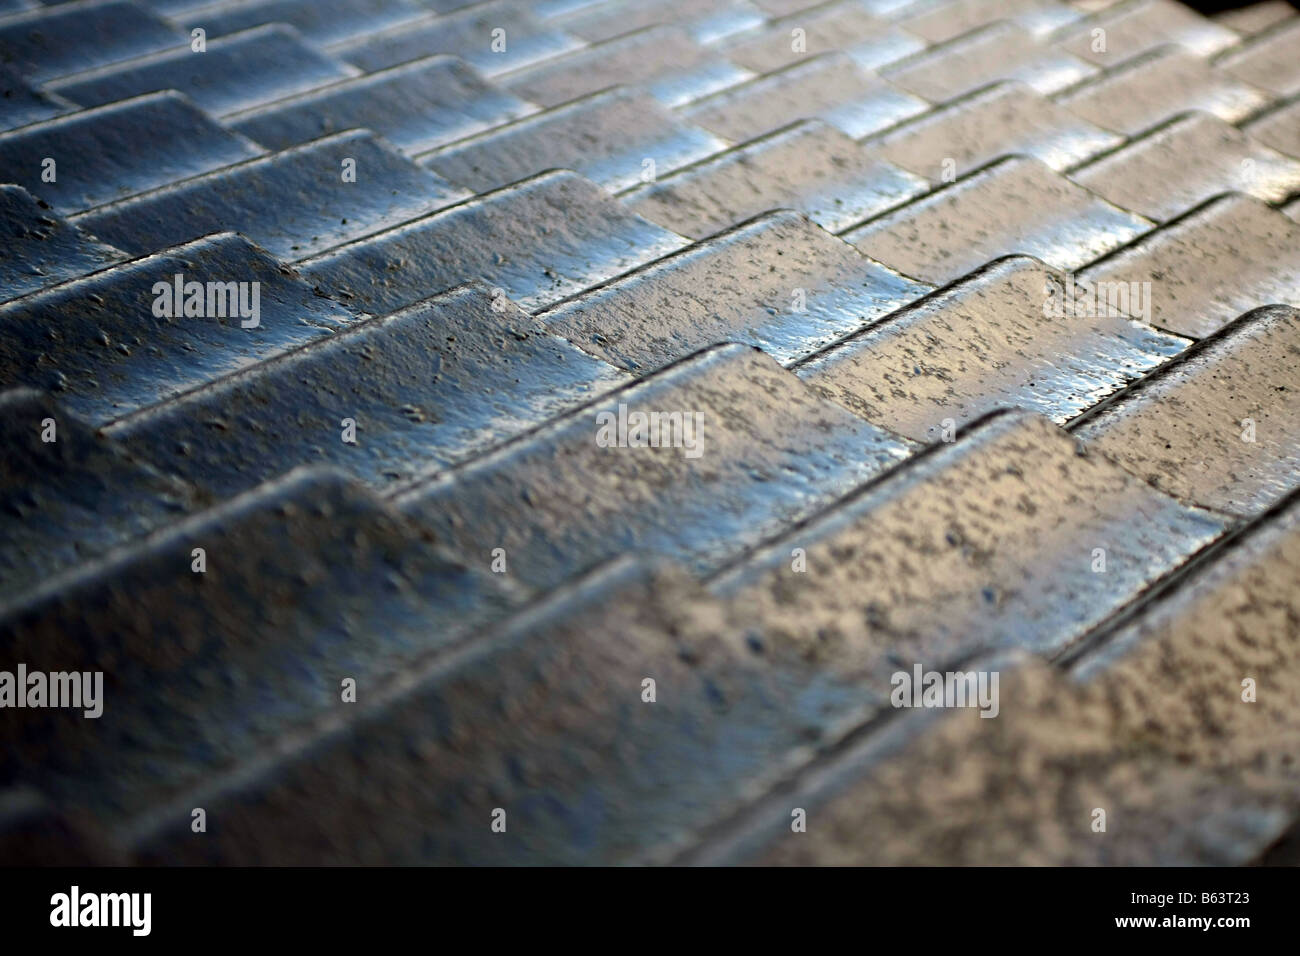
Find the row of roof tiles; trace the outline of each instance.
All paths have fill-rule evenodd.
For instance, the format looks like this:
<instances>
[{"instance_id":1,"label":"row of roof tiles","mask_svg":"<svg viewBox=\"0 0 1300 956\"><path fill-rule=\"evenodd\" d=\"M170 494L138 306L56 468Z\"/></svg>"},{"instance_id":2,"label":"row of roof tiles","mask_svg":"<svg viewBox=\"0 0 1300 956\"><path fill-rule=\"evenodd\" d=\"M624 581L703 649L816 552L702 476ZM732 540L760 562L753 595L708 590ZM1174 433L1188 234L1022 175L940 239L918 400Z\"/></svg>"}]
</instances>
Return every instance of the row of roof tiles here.
<instances>
[{"instance_id":1,"label":"row of roof tiles","mask_svg":"<svg viewBox=\"0 0 1300 956\"><path fill-rule=\"evenodd\" d=\"M1242 632L1215 588L1247 587L1284 616L1262 614L1249 646L1281 649L1293 639L1295 432L1287 411L1300 335L1295 304L1294 219L1300 175L1280 46L1295 24L1267 11L1219 27L1168 3L1123 4L1091 16L1057 4L748 4L488 4L446 14L425 3L155 3L92 2L0 20L0 44L18 51L0 157L6 227L15 239L0 316L5 386L1 407L13 458L6 467L2 645L20 657L107 672L119 707L108 733L59 713L4 727L13 745L4 779L36 786L62 817L88 820L134 860L277 862L744 860L894 862L1014 858L1005 828L1032 816L1043 837L1018 859L1123 860L1060 834L1062 807L1011 803L978 851L942 848L968 821L929 814L877 849L856 806L902 807L891 781L956 747L976 754L985 787L1004 786L996 753L1033 734L1071 769L1093 760L1100 736L1039 738L1037 727L1093 722L1118 736L1143 715L1093 705L1154 654L1203 654L1197 623L1235 660ZM1284 761L1228 794L1223 761L1183 755L1171 734L1145 763L1108 750L1119 804L1154 825L1132 859L1238 861L1256 855L1296 814ZM888 670L903 660L965 661L1011 648L1079 655L1092 679L1059 716L1034 689L1063 682L1031 662L1013 665L1020 709L1011 723L891 719L901 759L883 759ZM256 276L264 293L260 328L159 322L140 291L178 272L197 280ZM592 419L630 407L698 409L709 423L707 465L671 448L629 458L592 444ZM1043 306L1079 270L1087 280L1161 284L1149 307L1061 317ZM779 838L791 786L831 824L805 845ZM206 24L219 83L200 82L177 51L190 21ZM17 800L3 844L13 854L50 821L41 805ZM1232 846L1205 851L1200 817L1168 818L1204 795L1207 825L1241 822ZM789 14L835 51L787 64ZM485 805L509 805L523 842L493 841L478 819ZM359 714L339 711L333 677L346 671L374 693ZM465 51L495 21L512 37L508 61ZM218 840L188 838L195 800L224 821ZM634 690L652 672L673 703L648 712ZM1257 729L1215 708L1207 734ZM108 42L89 50L78 31L113 17ZM179 131L145 158L135 146L158 127ZM32 156L61 156L58 183L44 182ZM682 571L616 561L627 551L659 557ZM212 553L216 576L193 575L193 547ZM510 557L510 575L481 571L494 547ZM359 424L356 444L337 441L341 416ZM340 162L359 157L356 183L339 178ZM1115 57L1086 42L1103 27ZM52 417L62 441L37 441Z\"/></svg>"}]
</instances>

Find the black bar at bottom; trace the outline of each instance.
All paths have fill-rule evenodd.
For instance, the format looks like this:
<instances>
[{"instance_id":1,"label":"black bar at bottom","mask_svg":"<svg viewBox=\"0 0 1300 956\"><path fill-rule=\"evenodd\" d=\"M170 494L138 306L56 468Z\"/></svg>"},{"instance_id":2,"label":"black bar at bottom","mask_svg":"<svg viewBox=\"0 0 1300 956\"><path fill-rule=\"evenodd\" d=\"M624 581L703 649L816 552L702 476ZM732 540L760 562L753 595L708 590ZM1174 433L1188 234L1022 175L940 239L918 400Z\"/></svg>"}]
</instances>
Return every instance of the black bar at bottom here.
<instances>
[{"instance_id":1,"label":"black bar at bottom","mask_svg":"<svg viewBox=\"0 0 1300 956\"><path fill-rule=\"evenodd\" d=\"M916 943L937 932L952 940L1059 943L1102 937L1188 941L1193 935L1229 945L1254 933L1295 931L1296 869L1263 867L1236 869L1009 869L634 870L600 871L372 869L70 869L0 870L0 923L7 944L80 935L80 941L117 938L129 944L148 939L175 942L289 942L298 948L318 942L334 949L347 941L424 940L421 945L460 947L473 939L500 944L517 934L521 942L601 940L601 946L643 940L662 945L713 938L732 946L748 938L771 945L780 934L814 941L835 930L862 941Z\"/></svg>"}]
</instances>

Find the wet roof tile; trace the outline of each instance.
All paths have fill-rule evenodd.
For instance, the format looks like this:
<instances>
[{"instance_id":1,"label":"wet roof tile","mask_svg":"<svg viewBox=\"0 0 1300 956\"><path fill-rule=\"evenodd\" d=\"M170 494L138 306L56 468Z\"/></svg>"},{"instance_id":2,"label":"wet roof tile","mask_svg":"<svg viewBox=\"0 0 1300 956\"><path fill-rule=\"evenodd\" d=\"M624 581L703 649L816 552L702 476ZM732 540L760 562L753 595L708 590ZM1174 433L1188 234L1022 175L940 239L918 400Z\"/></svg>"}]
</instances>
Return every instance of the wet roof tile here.
<instances>
[{"instance_id":1,"label":"wet roof tile","mask_svg":"<svg viewBox=\"0 0 1300 956\"><path fill-rule=\"evenodd\" d=\"M999 21L961 35L882 69L881 75L895 85L935 103L946 101L999 80L1019 80L1043 95L1053 93L1094 74L1097 68L1083 60L1054 50L1013 22Z\"/></svg>"},{"instance_id":2,"label":"wet roof tile","mask_svg":"<svg viewBox=\"0 0 1300 956\"><path fill-rule=\"evenodd\" d=\"M933 43L949 40L992 21L1010 20L1040 36L1080 18L1083 13L1072 5L1051 0L955 0L951 2L905 4L902 11L895 15L903 27ZM920 8L914 13L908 12L911 5Z\"/></svg>"},{"instance_id":3,"label":"wet roof tile","mask_svg":"<svg viewBox=\"0 0 1300 956\"><path fill-rule=\"evenodd\" d=\"M237 798L218 781L200 799L231 824L209 841L184 840L179 814L171 813L142 828L134 845L142 859L175 859L178 853L193 862L334 861L479 864L635 862L652 851L685 843L718 812L737 806L748 786L765 780L786 753L833 729L834 710L853 707L856 690L831 678L794 679L788 670L718 634L678 636L678 608L700 603L699 591L677 577L661 582L633 564L598 570L474 640L463 653L439 655L384 689L368 720L293 740L287 759L247 780ZM528 827L529 841L500 841L481 825L481 792L500 794L513 824ZM540 708L523 736L516 716L482 691L486 680L499 685L507 699L537 702ZM662 720L627 686L640 687L646 673L654 673L664 700L673 699L673 721ZM372 819L363 838L342 843L340 825L321 826L321 786L330 779L325 814L330 820ZM370 812L396 793L412 815ZM428 839L409 840L409 827L418 818ZM541 788L551 796L545 802L527 799Z\"/></svg>"},{"instance_id":4,"label":"wet roof tile","mask_svg":"<svg viewBox=\"0 0 1300 956\"><path fill-rule=\"evenodd\" d=\"M0 522L0 605L16 600L56 575L128 541L176 520L196 504L196 495L182 482L168 478L131 459L124 449L100 438L50 398L32 390L14 389L0 392L0 427L4 434L6 453L0 480L0 500L6 513L18 519ZM53 422L55 442L42 440L47 422Z\"/></svg>"},{"instance_id":5,"label":"wet roof tile","mask_svg":"<svg viewBox=\"0 0 1300 956\"><path fill-rule=\"evenodd\" d=\"M1071 179L1115 203L1155 220L1170 220L1217 193L1237 190L1268 202L1277 202L1300 189L1300 162L1265 146L1220 119L1204 113L1191 113L1156 128L1137 140L1070 173Z\"/></svg>"},{"instance_id":6,"label":"wet roof tile","mask_svg":"<svg viewBox=\"0 0 1300 956\"><path fill-rule=\"evenodd\" d=\"M873 153L833 127L818 120L808 120L729 150L625 193L622 200L636 213L692 238L702 238L771 209L790 208L801 212L829 231L838 231L928 190L926 181L888 162L873 158Z\"/></svg>"},{"instance_id":7,"label":"wet roof tile","mask_svg":"<svg viewBox=\"0 0 1300 956\"><path fill-rule=\"evenodd\" d=\"M434 54L446 54L458 56L487 76L527 66L550 57L573 52L584 45L582 41L538 20L514 0L492 0L449 13L432 15L417 21L405 21L386 29L364 32L329 47L330 54L367 71L379 70Z\"/></svg>"},{"instance_id":8,"label":"wet roof tile","mask_svg":"<svg viewBox=\"0 0 1300 956\"><path fill-rule=\"evenodd\" d=\"M4 185L0 187L0 234L3 238L3 247L0 251L0 301L20 297L49 286L105 267L126 257L123 252L88 235L55 213L49 205L35 198L20 186Z\"/></svg>"},{"instance_id":9,"label":"wet roof tile","mask_svg":"<svg viewBox=\"0 0 1300 956\"><path fill-rule=\"evenodd\" d=\"M70 412L98 424L344 327L352 317L340 306L313 295L309 286L284 271L280 263L236 236L226 233L122 264L0 305L0 388L22 386L51 391ZM189 301L206 309L209 282L221 283L222 315L188 316L176 313ZM258 282L255 316L251 284L242 288L245 315L237 312L227 293L227 283Z\"/></svg>"},{"instance_id":10,"label":"wet roof tile","mask_svg":"<svg viewBox=\"0 0 1300 956\"><path fill-rule=\"evenodd\" d=\"M182 41L184 37L175 26L134 3L117 0L86 0L52 7L41 7L6 18L0 25L0 57L30 83L42 83L60 76L163 49Z\"/></svg>"},{"instance_id":11,"label":"wet roof tile","mask_svg":"<svg viewBox=\"0 0 1300 956\"><path fill-rule=\"evenodd\" d=\"M910 444L828 402L762 353L736 344L704 351L571 413L477 461L401 491L398 504L455 548L504 548L519 579L536 588L552 588L579 571L633 551L664 555L699 572L713 567L821 508L908 455ZM685 415L681 446L649 445L650 434L637 435L637 415ZM608 424L608 441L592 439Z\"/></svg>"},{"instance_id":12,"label":"wet roof tile","mask_svg":"<svg viewBox=\"0 0 1300 956\"><path fill-rule=\"evenodd\" d=\"M1200 57L1208 57L1238 42L1239 38L1235 32L1210 20L1175 0L1130 0L1114 5L1059 32L1054 39L1066 51L1107 68L1164 44L1175 44Z\"/></svg>"},{"instance_id":13,"label":"wet roof tile","mask_svg":"<svg viewBox=\"0 0 1300 956\"><path fill-rule=\"evenodd\" d=\"M1001 157L1018 153L1033 156L1059 171L1121 144L1123 138L1056 104L1019 82L1000 82L954 100L866 139L864 145L895 163L938 184L944 177L946 161L951 161L951 171L975 169Z\"/></svg>"},{"instance_id":14,"label":"wet roof tile","mask_svg":"<svg viewBox=\"0 0 1300 956\"><path fill-rule=\"evenodd\" d=\"M230 33L269 23L284 23L294 27L315 43L325 44L415 18L425 11L426 5L416 0L241 0L233 3L228 0L216 0L201 6L194 5L172 16L189 31L192 27L203 27L211 37Z\"/></svg>"},{"instance_id":15,"label":"wet roof tile","mask_svg":"<svg viewBox=\"0 0 1300 956\"><path fill-rule=\"evenodd\" d=\"M7 64L0 63L0 130L7 130L54 117L75 110L75 105L61 97L35 88L29 84Z\"/></svg>"},{"instance_id":16,"label":"wet roof tile","mask_svg":"<svg viewBox=\"0 0 1300 956\"><path fill-rule=\"evenodd\" d=\"M247 139L228 130L180 95L171 91L152 94L62 116L0 134L0 177L22 186L63 213L73 213L262 154L262 150ZM170 131L148 154L138 150L138 141L158 128Z\"/></svg>"},{"instance_id":17,"label":"wet roof tile","mask_svg":"<svg viewBox=\"0 0 1300 956\"><path fill-rule=\"evenodd\" d=\"M552 172L488 193L311 258L301 265L302 274L318 287L361 311L379 315L410 305L427 296L477 278L530 310L552 303L686 246L687 239L638 217L592 183L570 172Z\"/></svg>"},{"instance_id":18,"label":"wet roof tile","mask_svg":"<svg viewBox=\"0 0 1300 956\"><path fill-rule=\"evenodd\" d=\"M824 350L796 367L796 373L807 383L867 420L916 441L935 442L999 407L1031 408L1062 424L1190 346L1189 340L1162 333L1113 309L1093 307L1077 298L1059 273L1030 258L1003 259L939 292L902 309L850 339Z\"/></svg>"},{"instance_id":19,"label":"wet roof tile","mask_svg":"<svg viewBox=\"0 0 1300 956\"><path fill-rule=\"evenodd\" d=\"M628 377L545 332L533 318L481 286L465 286L379 318L370 319L118 423L105 433L160 469L218 496L231 496L300 466L331 466L369 485L381 486L411 478L425 469L445 467L508 439L627 381ZM355 439L345 441L341 424L346 419L355 423Z\"/></svg>"},{"instance_id":20,"label":"wet roof tile","mask_svg":"<svg viewBox=\"0 0 1300 956\"><path fill-rule=\"evenodd\" d=\"M555 25L566 32L593 42L600 42L628 32L662 24L675 24L685 26L700 43L711 43L723 38L761 25L769 11L762 5L743 0L659 0L655 3L643 3L638 0L615 0L596 4L555 19Z\"/></svg>"},{"instance_id":21,"label":"wet roof tile","mask_svg":"<svg viewBox=\"0 0 1300 956\"><path fill-rule=\"evenodd\" d=\"M757 73L765 74L823 53L839 51L849 54L862 68L873 69L925 48L926 40L871 15L864 7L847 2L816 8L731 37L718 46L719 53Z\"/></svg>"},{"instance_id":22,"label":"wet roof tile","mask_svg":"<svg viewBox=\"0 0 1300 956\"><path fill-rule=\"evenodd\" d=\"M617 85L626 85L643 89L669 107L689 102L752 78L754 74L698 44L687 32L677 27L663 26L643 30L588 47L559 60L542 62L499 77L498 81L504 88L543 106L553 106Z\"/></svg>"},{"instance_id":23,"label":"wet roof tile","mask_svg":"<svg viewBox=\"0 0 1300 956\"><path fill-rule=\"evenodd\" d=\"M1257 34L1234 49L1227 51L1215 61L1215 67L1227 74L1281 96L1292 96L1300 92L1300 67L1294 55L1295 46L1300 36L1300 17L1293 17Z\"/></svg>"},{"instance_id":24,"label":"wet roof tile","mask_svg":"<svg viewBox=\"0 0 1300 956\"><path fill-rule=\"evenodd\" d=\"M1270 147L1295 158L1300 158L1300 97L1281 103L1275 107L1242 124L1242 130L1256 140Z\"/></svg>"},{"instance_id":25,"label":"wet roof tile","mask_svg":"<svg viewBox=\"0 0 1300 956\"><path fill-rule=\"evenodd\" d=\"M861 69L847 54L828 53L713 95L681 111L686 120L739 143L770 132L802 119L823 119L856 139L927 110L927 103Z\"/></svg>"},{"instance_id":26,"label":"wet roof tile","mask_svg":"<svg viewBox=\"0 0 1300 956\"><path fill-rule=\"evenodd\" d=\"M994 258L1014 254L1029 254L1060 270L1075 270L1147 231L1152 223L1095 195L1064 178L1039 161L1029 157L1008 157L844 234L845 238L871 257L903 273L937 285L956 279Z\"/></svg>"},{"instance_id":27,"label":"wet roof tile","mask_svg":"<svg viewBox=\"0 0 1300 956\"><path fill-rule=\"evenodd\" d=\"M433 56L367 75L345 80L227 117L230 127L271 149L282 149L334 132L363 126L380 134L403 150L414 151L430 148L533 113L538 108L489 84L478 72L453 57Z\"/></svg>"},{"instance_id":28,"label":"wet roof tile","mask_svg":"<svg viewBox=\"0 0 1300 956\"><path fill-rule=\"evenodd\" d=\"M1104 128L1132 136L1190 109L1205 111L1233 124L1268 105L1270 97L1267 93L1213 69L1201 58L1179 46L1163 46L1112 67L1103 74L1057 96L1056 101L1069 111Z\"/></svg>"},{"instance_id":29,"label":"wet roof tile","mask_svg":"<svg viewBox=\"0 0 1300 956\"><path fill-rule=\"evenodd\" d=\"M1285 216L1243 193L1216 197L1080 272L1080 279L1141 293L1145 286L1150 322L1180 334L1199 337L1211 334L1246 311L1261 304L1288 304L1300 306L1300 231ZM1270 256L1257 255L1259 248L1271 249Z\"/></svg>"},{"instance_id":30,"label":"wet roof tile","mask_svg":"<svg viewBox=\"0 0 1300 956\"><path fill-rule=\"evenodd\" d=\"M992 657L965 663L963 673L1000 672L999 719L985 720L977 710L902 712L879 734L862 736L754 804L744 821L713 830L687 861L701 863L908 865L943 859L958 864L1008 863L1122 865L1153 859L1190 864L1232 865L1251 861L1275 840L1294 816L1294 771L1281 755L1295 731L1294 697L1286 692L1262 708L1241 706L1242 671L1271 673L1288 687L1294 663L1290 592L1300 563L1299 511L1294 501L1283 513L1220 547L1174 588L1141 605L1127 621L1098 635L1100 650L1081 661L1068 676L1026 658ZM820 821L817 829L790 838L790 806L800 806ZM1129 826L1097 832L1089 825L1099 805ZM941 765L961 787L935 787L927 771ZM946 662L926 659L923 669L942 669Z\"/></svg>"},{"instance_id":31,"label":"wet roof tile","mask_svg":"<svg viewBox=\"0 0 1300 956\"><path fill-rule=\"evenodd\" d=\"M12 447L0 477L0 653L33 666L105 668L118 703L98 722L51 710L1 727L0 856L121 863L1250 862L1298 820L1294 676L1300 435L1292 425L1300 324L1296 298L1300 144L1294 138L1295 18L1274 3L1209 20L1169 0L487 0L86 0L45 6L0 3L0 232L0 427ZM917 665L1004 669L1000 720L892 711L890 674ZM213 284L190 314L158 315L156 291L180 277ZM259 290L259 322L246 329L218 296L244 282ZM1107 840L1076 824L1101 801L1128 823ZM528 839L503 841L482 824L485 791ZM1254 708L1237 703L1243 667L1268 688ZM334 708L341 672L360 680L359 707ZM789 840L791 799L821 822ZM194 840L191 807L205 805L221 827ZM645 707L637 688L653 673L663 704Z\"/></svg>"},{"instance_id":32,"label":"wet roof tile","mask_svg":"<svg viewBox=\"0 0 1300 956\"><path fill-rule=\"evenodd\" d=\"M355 75L359 73L321 54L292 30L281 25L270 25L212 40L203 53L194 52L188 44L90 71L76 73L48 85L48 89L82 106L97 106L159 90L175 90L188 96L197 106L219 116L249 108Z\"/></svg>"},{"instance_id":33,"label":"wet roof tile","mask_svg":"<svg viewBox=\"0 0 1300 956\"><path fill-rule=\"evenodd\" d=\"M56 654L71 667L112 671L117 692L109 733L76 712L46 711L41 721L5 722L4 772L19 775L99 820L130 818L275 739L286 725L328 712L334 673L349 673L364 686L384 667L413 660L511 606L511 583L468 567L429 546L412 524L336 477L309 472L202 513L24 603L6 609L0 620L0 645L12 654ZM296 573L278 579L274 610L258 599L267 572L292 554ZM364 610L378 585L390 592L383 609ZM194 548L203 548L207 571L192 571ZM58 748L30 746L51 736L61 740ZM310 666L284 667L286 658L313 662ZM159 759L167 760L168 775L153 771ZM192 728L180 739L173 732L178 724Z\"/></svg>"},{"instance_id":34,"label":"wet roof tile","mask_svg":"<svg viewBox=\"0 0 1300 956\"><path fill-rule=\"evenodd\" d=\"M93 209L74 218L78 226L130 252L142 255L220 231L236 231L281 259L296 260L414 218L468 197L469 193L406 159L367 131L355 129L207 173ZM344 178L349 167L356 175Z\"/></svg>"},{"instance_id":35,"label":"wet roof tile","mask_svg":"<svg viewBox=\"0 0 1300 956\"><path fill-rule=\"evenodd\" d=\"M1224 531L1228 521L1162 494L1100 454L1086 453L1075 439L1039 415L1006 411L960 430L954 443L940 444L759 549L712 580L711 591L734 602L742 622L759 633L796 642L828 668L856 675L886 677L894 660L957 660L979 651L1016 647L1046 653L1062 650ZM1104 548L1106 574L1094 572L1095 548Z\"/></svg>"},{"instance_id":36,"label":"wet roof tile","mask_svg":"<svg viewBox=\"0 0 1300 956\"><path fill-rule=\"evenodd\" d=\"M571 168L615 193L720 151L728 144L706 130L678 118L645 93L625 88L616 88L509 123L419 156L419 162L454 182L484 192L550 168Z\"/></svg>"},{"instance_id":37,"label":"wet roof tile","mask_svg":"<svg viewBox=\"0 0 1300 956\"><path fill-rule=\"evenodd\" d=\"M1300 312L1287 307L1269 307L1248 313L1089 417L1074 433L1150 484L1184 499L1231 514L1256 515L1290 492L1300 471L1300 431L1294 413L1294 370L1300 357Z\"/></svg>"},{"instance_id":38,"label":"wet roof tile","mask_svg":"<svg viewBox=\"0 0 1300 956\"><path fill-rule=\"evenodd\" d=\"M795 212L775 212L721 234L558 305L540 315L550 329L617 366L642 374L711 344L730 341L757 345L782 364L792 362L835 340L857 331L930 288L874 262Z\"/></svg>"},{"instance_id":39,"label":"wet roof tile","mask_svg":"<svg viewBox=\"0 0 1300 956\"><path fill-rule=\"evenodd\" d=\"M1264 0L1259 2L1214 14L1213 19L1217 22L1247 36L1258 33L1296 15L1296 8L1284 0Z\"/></svg>"}]
</instances>

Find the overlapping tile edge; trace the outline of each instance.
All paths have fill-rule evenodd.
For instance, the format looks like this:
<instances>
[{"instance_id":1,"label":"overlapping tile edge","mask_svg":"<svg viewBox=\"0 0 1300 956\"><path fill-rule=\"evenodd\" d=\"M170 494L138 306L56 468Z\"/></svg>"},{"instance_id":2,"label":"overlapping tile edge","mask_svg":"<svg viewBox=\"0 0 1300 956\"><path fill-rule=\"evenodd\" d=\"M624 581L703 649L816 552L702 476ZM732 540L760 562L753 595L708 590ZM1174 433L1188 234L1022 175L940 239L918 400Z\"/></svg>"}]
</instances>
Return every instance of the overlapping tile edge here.
<instances>
[{"instance_id":1,"label":"overlapping tile edge","mask_svg":"<svg viewBox=\"0 0 1300 956\"><path fill-rule=\"evenodd\" d=\"M258 3L191 5L169 21L143 3L88 1L0 17L5 254L0 260L0 417L8 455L0 488L0 667L102 672L109 705L102 719L41 707L1 714L0 860L176 863L701 862L858 863L1241 863L1257 858L1294 822L1300 703L1286 674L1300 638L1295 520L1300 471L1300 267L1292 260L1300 163L1284 127L1298 81L1267 66L1300 21L1269 9L1219 26L1167 0L1130 0L1093 13L1052 2L934 4L829 3L815 10L682 0L611 34L621 0L573 14L498 0L443 13L409 0L274 4L281 27L257 20ZM1001 718L897 710L890 687L914 666L1005 675ZM215 111L150 83L198 81L171 68L208 41L191 31L209 17L215 62L280 44L281 72L195 87ZM222 287L260 275L264 312L233 292L217 316L186 311L184 278L157 299L170 272ZM140 157L137 140L164 120L193 130L196 143ZM999 146L997 110L1019 95L1042 117ZM132 24L105 47L86 45L76 17ZM1174 63L1189 89L1141 89L1151 63ZM822 70L827 79L810 101L778 96L789 82ZM984 123L978 143L927 153L969 122ZM1129 84L1133 116L1112 118L1103 91ZM1056 803L998 800L1014 786L1062 794ZM1197 734L1232 739L1238 758L1188 745ZM1154 685L1164 721L1128 701ZM484 46L455 57L469 30Z\"/></svg>"}]
</instances>

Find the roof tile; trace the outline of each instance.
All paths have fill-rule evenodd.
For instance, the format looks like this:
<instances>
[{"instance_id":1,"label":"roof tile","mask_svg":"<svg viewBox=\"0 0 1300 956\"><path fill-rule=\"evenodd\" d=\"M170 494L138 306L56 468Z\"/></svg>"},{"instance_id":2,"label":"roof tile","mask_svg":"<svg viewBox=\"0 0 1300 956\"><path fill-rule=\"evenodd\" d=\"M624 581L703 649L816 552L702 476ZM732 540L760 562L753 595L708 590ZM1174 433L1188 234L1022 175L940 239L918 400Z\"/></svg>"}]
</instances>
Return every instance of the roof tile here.
<instances>
[{"instance_id":1,"label":"roof tile","mask_svg":"<svg viewBox=\"0 0 1300 956\"><path fill-rule=\"evenodd\" d=\"M847 54L830 53L770 74L699 101L682 111L684 119L738 143L771 132L798 120L818 118L857 138L924 111L928 104L862 70Z\"/></svg>"},{"instance_id":2,"label":"roof tile","mask_svg":"<svg viewBox=\"0 0 1300 956\"><path fill-rule=\"evenodd\" d=\"M860 329L930 289L869 259L795 212L775 212L721 234L558 305L540 315L550 329L621 368L642 374L709 345L731 340L759 346L780 363L791 362Z\"/></svg>"},{"instance_id":3,"label":"roof tile","mask_svg":"<svg viewBox=\"0 0 1300 956\"><path fill-rule=\"evenodd\" d=\"M727 144L710 133L678 119L646 94L625 88L614 88L456 142L418 157L421 163L453 181L482 192L551 168L571 168L612 191L622 190L720 151Z\"/></svg>"},{"instance_id":4,"label":"roof tile","mask_svg":"<svg viewBox=\"0 0 1300 956\"><path fill-rule=\"evenodd\" d=\"M1171 219L1217 193L1237 190L1268 202L1278 202L1300 188L1300 162L1266 147L1218 118L1202 113L1191 113L1168 122L1111 154L1099 158L1072 172L1070 178L1113 202L1157 221Z\"/></svg>"},{"instance_id":5,"label":"roof tile","mask_svg":"<svg viewBox=\"0 0 1300 956\"><path fill-rule=\"evenodd\" d=\"M313 283L361 311L382 315L475 278L530 309L551 303L681 248L688 241L631 213L589 181L569 172L553 172L486 194L316 256L301 265L302 273Z\"/></svg>"},{"instance_id":6,"label":"roof tile","mask_svg":"<svg viewBox=\"0 0 1300 956\"><path fill-rule=\"evenodd\" d=\"M1096 412L1075 430L1075 434L1150 484L1183 499L1234 515L1259 514L1290 491L1300 470L1300 425L1294 416L1294 370L1300 357L1300 312L1287 307L1270 307L1254 311L1228 326Z\"/></svg>"},{"instance_id":7,"label":"roof tile","mask_svg":"<svg viewBox=\"0 0 1300 956\"><path fill-rule=\"evenodd\" d=\"M1001 407L1032 408L1062 424L1181 351L1190 343L1105 308L1076 307L1061 275L1030 258L1002 259L937 293L904 308L852 338L830 348L795 367L800 378L865 419L916 441L935 442L944 436L946 422L954 431Z\"/></svg>"},{"instance_id":8,"label":"roof tile","mask_svg":"<svg viewBox=\"0 0 1300 956\"><path fill-rule=\"evenodd\" d=\"M952 281L994 258L1014 254L1032 255L1061 270L1077 269L1150 229L1151 222L1102 200L1057 174L1036 158L1010 156L844 234L844 238L875 259L903 273L936 285Z\"/></svg>"},{"instance_id":9,"label":"roof tile","mask_svg":"<svg viewBox=\"0 0 1300 956\"><path fill-rule=\"evenodd\" d=\"M829 231L838 231L928 190L926 181L878 158L837 129L817 120L804 121L682 169L624 194L623 201L634 211L677 232L698 239L775 208L795 208Z\"/></svg>"},{"instance_id":10,"label":"roof tile","mask_svg":"<svg viewBox=\"0 0 1300 956\"><path fill-rule=\"evenodd\" d=\"M1180 334L1196 337L1206 336L1257 305L1271 303L1300 305L1300 230L1286 218L1257 200L1238 193L1215 198L1080 272L1080 278L1095 283L1148 284L1151 322ZM1261 258L1256 251L1261 248L1273 249L1271 256Z\"/></svg>"},{"instance_id":11,"label":"roof tile","mask_svg":"<svg viewBox=\"0 0 1300 956\"><path fill-rule=\"evenodd\" d=\"M1031 155L1059 171L1121 144L1122 137L1098 127L1017 82L1000 82L954 100L870 137L864 145L899 165L938 184L944 178L944 160L951 159L955 169L973 169L1009 154Z\"/></svg>"}]
</instances>

